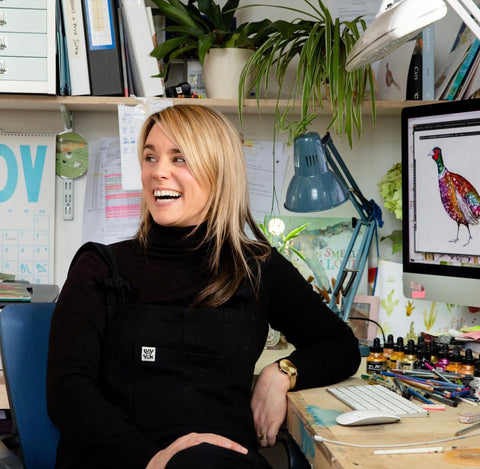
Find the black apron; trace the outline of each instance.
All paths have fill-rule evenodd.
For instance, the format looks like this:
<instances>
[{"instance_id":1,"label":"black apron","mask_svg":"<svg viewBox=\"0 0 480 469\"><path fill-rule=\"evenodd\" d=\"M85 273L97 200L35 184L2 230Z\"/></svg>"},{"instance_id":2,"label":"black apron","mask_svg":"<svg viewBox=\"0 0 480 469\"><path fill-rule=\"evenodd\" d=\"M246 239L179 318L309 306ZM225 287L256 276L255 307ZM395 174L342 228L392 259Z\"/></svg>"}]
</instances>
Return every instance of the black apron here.
<instances>
[{"instance_id":1,"label":"black apron","mask_svg":"<svg viewBox=\"0 0 480 469\"><path fill-rule=\"evenodd\" d=\"M208 432L221 434L253 450L258 447L250 404L252 379L255 363L262 351L268 328L267 321L255 311L253 296L247 287L241 287L224 309L206 309L138 303L134 301L135 295L120 276L112 251L104 245L94 244L110 266L113 275L107 282L108 306L100 387L106 398L121 408L147 437L163 448L182 435L192 432Z\"/></svg>"}]
</instances>

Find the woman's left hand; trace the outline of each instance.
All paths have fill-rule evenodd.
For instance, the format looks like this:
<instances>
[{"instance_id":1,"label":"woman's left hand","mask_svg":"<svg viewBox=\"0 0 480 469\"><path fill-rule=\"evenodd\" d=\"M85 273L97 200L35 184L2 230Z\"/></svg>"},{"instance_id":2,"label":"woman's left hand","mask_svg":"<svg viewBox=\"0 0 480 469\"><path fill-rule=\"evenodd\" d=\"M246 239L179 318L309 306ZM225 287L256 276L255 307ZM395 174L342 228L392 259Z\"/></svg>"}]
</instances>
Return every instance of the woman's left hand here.
<instances>
[{"instance_id":1,"label":"woman's left hand","mask_svg":"<svg viewBox=\"0 0 480 469\"><path fill-rule=\"evenodd\" d=\"M280 371L276 362L267 366L261 371L254 389L251 401L251 407L253 412L254 422L260 446L265 447L275 445L278 432L286 416L287 408L287 400L286 395L290 384L290 380L288 376Z\"/></svg>"}]
</instances>

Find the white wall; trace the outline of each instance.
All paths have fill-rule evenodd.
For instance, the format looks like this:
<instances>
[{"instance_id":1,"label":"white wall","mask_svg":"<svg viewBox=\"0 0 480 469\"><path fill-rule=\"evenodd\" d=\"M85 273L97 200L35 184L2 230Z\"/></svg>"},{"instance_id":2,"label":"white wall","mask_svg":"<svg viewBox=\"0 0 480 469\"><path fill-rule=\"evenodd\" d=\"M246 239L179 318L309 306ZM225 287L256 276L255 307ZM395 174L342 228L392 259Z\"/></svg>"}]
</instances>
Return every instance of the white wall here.
<instances>
[{"instance_id":1,"label":"white wall","mask_svg":"<svg viewBox=\"0 0 480 469\"><path fill-rule=\"evenodd\" d=\"M400 161L400 116L378 116L378 123L373 127L370 117L367 113L364 117L364 130L361 138L355 140L353 149L350 149L345 139L334 136L334 142L363 192L368 199L372 198L380 202L377 186L378 182L393 164ZM68 267L74 254L81 244L83 203L85 191L85 176L75 180L74 191L74 220L64 222L60 203L62 191L61 179L57 177L57 199L55 263L55 282L61 287L65 280ZM3 111L0 114L0 128L10 131L24 131L29 130L59 132L65 130L60 112ZM81 134L89 141L118 135L118 120L115 112L75 112L74 117L74 130ZM272 140L273 116L258 116L247 116L242 130L246 139ZM443 64L454 34L458 26L457 17L452 17L443 21L441 27L442 34L436 34L436 62ZM387 234L400 227L400 223L389 213L384 211L385 224L382 233ZM267 9L264 16L273 19L297 16L283 10ZM310 130L317 130L321 135L325 134L328 117L322 117L317 120ZM326 216L349 216L355 214L349 206L321 215ZM250 8L242 12L242 21L256 18L253 13L263 10ZM305 2L299 0L276 0L276 4L296 5L301 9ZM289 163L285 186L293 173L291 161ZM239 125L237 116L233 113L230 118ZM256 2L248 0L244 4ZM281 204L285 200L282 193ZM263 16L256 13L258 19Z\"/></svg>"}]
</instances>

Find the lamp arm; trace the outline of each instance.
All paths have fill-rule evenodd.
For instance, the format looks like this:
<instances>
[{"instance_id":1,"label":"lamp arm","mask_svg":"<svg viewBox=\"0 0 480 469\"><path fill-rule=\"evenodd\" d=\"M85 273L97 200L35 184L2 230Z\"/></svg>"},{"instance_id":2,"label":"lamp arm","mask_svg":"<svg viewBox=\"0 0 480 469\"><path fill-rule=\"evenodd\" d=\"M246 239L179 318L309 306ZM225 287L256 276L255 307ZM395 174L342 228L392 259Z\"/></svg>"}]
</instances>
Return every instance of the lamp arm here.
<instances>
[{"instance_id":1,"label":"lamp arm","mask_svg":"<svg viewBox=\"0 0 480 469\"><path fill-rule=\"evenodd\" d=\"M462 20L480 40L480 10L476 4L471 0L444 0L461 18Z\"/></svg>"},{"instance_id":2,"label":"lamp arm","mask_svg":"<svg viewBox=\"0 0 480 469\"><path fill-rule=\"evenodd\" d=\"M329 133L322 138L322 143L328 163L333 171L347 189L349 197L359 215L360 219L354 227L354 231L347 248L339 270L338 279L330 298L329 307L345 321L349 318L350 310L360 283L364 269L368 261L368 256L373 239L377 232L377 223L382 227L381 210L373 200L368 201L362 193L333 143ZM351 257L362 227L365 229L358 249L354 268L347 268L347 263L351 261ZM339 299L340 294L342 298L341 305Z\"/></svg>"},{"instance_id":3,"label":"lamp arm","mask_svg":"<svg viewBox=\"0 0 480 469\"><path fill-rule=\"evenodd\" d=\"M362 221L366 222L373 217L374 208L371 202L364 197L360 189L344 162L334 144L329 132L322 139L322 144L324 148L327 160L335 175L340 179L342 183L348 191L349 198L355 207Z\"/></svg>"}]
</instances>

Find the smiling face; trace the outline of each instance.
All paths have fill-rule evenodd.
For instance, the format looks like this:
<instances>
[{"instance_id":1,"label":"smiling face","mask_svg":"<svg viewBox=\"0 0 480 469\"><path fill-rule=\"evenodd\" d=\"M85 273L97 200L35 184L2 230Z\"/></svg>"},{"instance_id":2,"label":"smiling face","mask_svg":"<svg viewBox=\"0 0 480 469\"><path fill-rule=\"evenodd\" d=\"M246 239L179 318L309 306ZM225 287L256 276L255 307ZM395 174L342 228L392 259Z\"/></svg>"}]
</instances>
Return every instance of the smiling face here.
<instances>
[{"instance_id":1,"label":"smiling face","mask_svg":"<svg viewBox=\"0 0 480 469\"><path fill-rule=\"evenodd\" d=\"M200 185L188 168L185 158L177 146L158 124L152 127L146 139L142 156L141 176L144 200L153 219L158 225L183 227L190 226L196 226L204 221L207 209L208 195L208 190Z\"/></svg>"}]
</instances>

